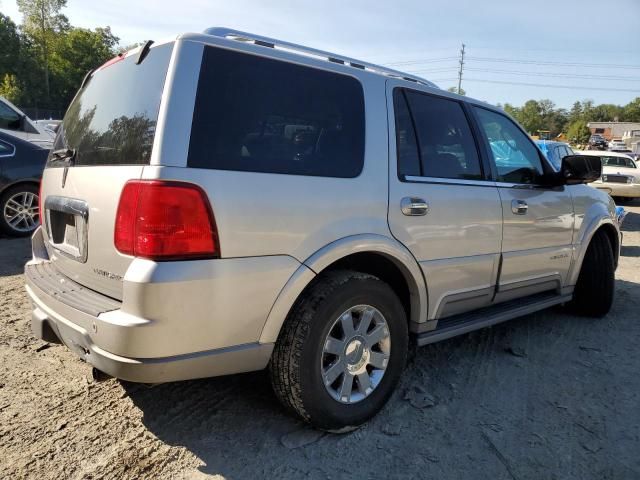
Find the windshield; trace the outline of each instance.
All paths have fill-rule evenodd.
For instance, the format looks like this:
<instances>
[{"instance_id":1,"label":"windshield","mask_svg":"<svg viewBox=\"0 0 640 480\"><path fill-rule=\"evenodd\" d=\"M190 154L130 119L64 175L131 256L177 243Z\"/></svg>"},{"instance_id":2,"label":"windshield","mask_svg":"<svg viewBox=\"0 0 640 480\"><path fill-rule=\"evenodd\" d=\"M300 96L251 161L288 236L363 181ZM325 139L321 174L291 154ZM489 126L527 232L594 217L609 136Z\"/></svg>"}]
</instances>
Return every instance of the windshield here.
<instances>
[{"instance_id":1,"label":"windshield","mask_svg":"<svg viewBox=\"0 0 640 480\"><path fill-rule=\"evenodd\" d=\"M132 165L149 163L163 87L173 46L172 43L152 48L140 64L136 66L137 52L102 68L95 72L86 85L77 95L66 113L54 144L54 150L71 149L75 151L74 165ZM58 160L53 156L48 166L64 165L64 159Z\"/></svg>"}]
</instances>

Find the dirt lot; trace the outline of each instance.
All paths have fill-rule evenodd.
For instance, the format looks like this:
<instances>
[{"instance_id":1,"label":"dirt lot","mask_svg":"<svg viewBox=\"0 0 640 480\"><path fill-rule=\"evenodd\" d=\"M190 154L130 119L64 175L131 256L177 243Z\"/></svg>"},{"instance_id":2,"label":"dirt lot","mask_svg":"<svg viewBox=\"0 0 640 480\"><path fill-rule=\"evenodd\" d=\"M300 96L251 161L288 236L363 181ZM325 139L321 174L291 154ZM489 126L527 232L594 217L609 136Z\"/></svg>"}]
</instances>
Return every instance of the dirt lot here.
<instances>
[{"instance_id":1,"label":"dirt lot","mask_svg":"<svg viewBox=\"0 0 640 480\"><path fill-rule=\"evenodd\" d=\"M272 394L266 375L261 373L148 387L111 380L96 384L89 368L63 347L34 340L29 331L29 305L23 287L22 266L29 254L28 240L0 239L0 478L204 478L210 475L232 479L273 478L387 478L594 479L640 479L640 204L629 205L617 285L616 306L607 318L600 320L575 317L558 311L547 311L421 349L405 373L401 386L383 412L365 427L349 435L320 435L284 413Z\"/></svg>"}]
</instances>

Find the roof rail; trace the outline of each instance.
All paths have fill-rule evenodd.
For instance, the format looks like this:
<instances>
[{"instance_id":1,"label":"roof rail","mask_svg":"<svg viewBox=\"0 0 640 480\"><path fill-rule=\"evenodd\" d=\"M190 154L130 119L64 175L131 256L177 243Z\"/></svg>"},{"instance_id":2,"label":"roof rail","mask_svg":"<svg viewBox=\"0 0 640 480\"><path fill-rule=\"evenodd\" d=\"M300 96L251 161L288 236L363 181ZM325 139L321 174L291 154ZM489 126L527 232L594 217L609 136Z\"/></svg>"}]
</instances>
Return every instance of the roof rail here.
<instances>
[{"instance_id":1,"label":"roof rail","mask_svg":"<svg viewBox=\"0 0 640 480\"><path fill-rule=\"evenodd\" d=\"M320 59L335 63L346 65L363 70L367 70L390 77L402 79L435 88L439 88L434 83L420 77L412 75L385 67L347 57L340 56L324 51L254 34L221 27L213 27L205 30L203 33L209 35L243 42L247 42L266 47L279 49Z\"/></svg>"}]
</instances>

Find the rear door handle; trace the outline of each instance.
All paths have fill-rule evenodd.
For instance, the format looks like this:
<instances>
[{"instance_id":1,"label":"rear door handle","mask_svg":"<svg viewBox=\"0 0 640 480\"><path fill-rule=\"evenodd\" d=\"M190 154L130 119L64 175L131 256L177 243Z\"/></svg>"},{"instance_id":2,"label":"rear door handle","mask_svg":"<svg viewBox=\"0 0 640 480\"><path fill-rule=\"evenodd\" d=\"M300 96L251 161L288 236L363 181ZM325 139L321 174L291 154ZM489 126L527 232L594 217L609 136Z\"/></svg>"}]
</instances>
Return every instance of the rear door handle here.
<instances>
[{"instance_id":1,"label":"rear door handle","mask_svg":"<svg viewBox=\"0 0 640 480\"><path fill-rule=\"evenodd\" d=\"M429 206L426 201L420 198L414 197L404 197L401 201L401 210L404 215L409 216L423 216L427 214L429 210Z\"/></svg>"},{"instance_id":2,"label":"rear door handle","mask_svg":"<svg viewBox=\"0 0 640 480\"><path fill-rule=\"evenodd\" d=\"M511 204L512 208L512 213L518 215L523 215L527 214L528 210L528 206L527 201L514 199Z\"/></svg>"}]
</instances>

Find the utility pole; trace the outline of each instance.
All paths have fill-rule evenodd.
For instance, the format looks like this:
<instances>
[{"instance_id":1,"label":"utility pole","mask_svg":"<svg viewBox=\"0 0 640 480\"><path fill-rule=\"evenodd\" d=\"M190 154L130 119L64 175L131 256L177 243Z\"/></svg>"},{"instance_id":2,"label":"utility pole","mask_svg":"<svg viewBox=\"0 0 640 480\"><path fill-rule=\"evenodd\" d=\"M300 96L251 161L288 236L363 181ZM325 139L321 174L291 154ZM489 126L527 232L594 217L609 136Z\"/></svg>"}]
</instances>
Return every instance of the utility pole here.
<instances>
[{"instance_id":1,"label":"utility pole","mask_svg":"<svg viewBox=\"0 0 640 480\"><path fill-rule=\"evenodd\" d=\"M462 47L460 53L459 67L458 78L458 82L457 93L461 95L461 86L463 71L464 61L465 49L465 45L463 42Z\"/></svg>"}]
</instances>

